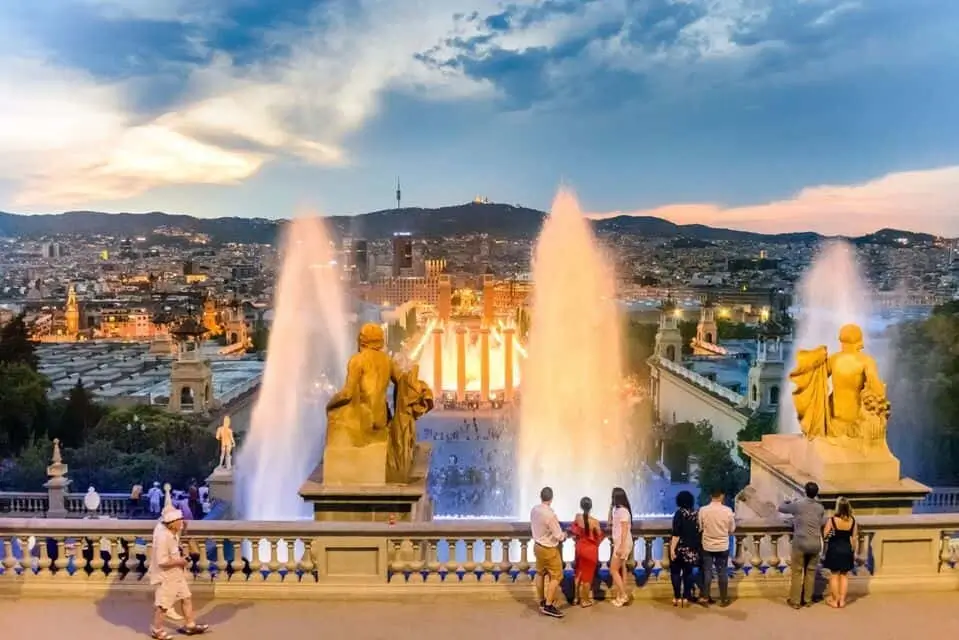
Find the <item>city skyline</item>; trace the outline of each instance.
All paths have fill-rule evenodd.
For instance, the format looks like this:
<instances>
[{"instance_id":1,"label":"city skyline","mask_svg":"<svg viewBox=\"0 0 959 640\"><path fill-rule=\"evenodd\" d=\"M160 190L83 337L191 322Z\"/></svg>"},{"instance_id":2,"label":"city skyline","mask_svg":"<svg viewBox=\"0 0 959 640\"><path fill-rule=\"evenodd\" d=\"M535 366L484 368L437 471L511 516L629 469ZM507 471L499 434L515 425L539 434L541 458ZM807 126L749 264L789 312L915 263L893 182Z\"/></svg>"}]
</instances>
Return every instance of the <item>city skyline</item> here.
<instances>
[{"instance_id":1,"label":"city skyline","mask_svg":"<svg viewBox=\"0 0 959 640\"><path fill-rule=\"evenodd\" d=\"M594 0L503 3L491 0L440 0L409 4L383 1L295 0L273 9L247 0L36 0L25 7L0 7L0 210L24 214L69 210L166 211L200 216L289 217L305 206L333 216L391 208L396 174L403 179L404 205L430 208L459 203L477 195L546 210L560 181L573 186L593 217L637 213L685 223L767 232L802 231L853 235L887 227L959 236L959 132L950 124L959 104L959 91L944 81L959 53L949 36L959 21L959 6L944 0L858 2L827 0L748 2L744 0Z\"/></svg>"}]
</instances>

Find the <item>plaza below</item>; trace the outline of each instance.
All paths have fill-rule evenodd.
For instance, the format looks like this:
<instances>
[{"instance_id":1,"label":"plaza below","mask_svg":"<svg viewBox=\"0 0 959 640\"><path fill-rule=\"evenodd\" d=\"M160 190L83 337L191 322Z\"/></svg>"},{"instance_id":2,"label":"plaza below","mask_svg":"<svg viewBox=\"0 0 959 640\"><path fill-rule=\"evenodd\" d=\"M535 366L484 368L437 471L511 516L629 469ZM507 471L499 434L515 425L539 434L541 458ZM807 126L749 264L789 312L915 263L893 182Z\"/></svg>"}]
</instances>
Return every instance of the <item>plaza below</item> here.
<instances>
[{"instance_id":1,"label":"plaza below","mask_svg":"<svg viewBox=\"0 0 959 640\"><path fill-rule=\"evenodd\" d=\"M385 524L381 523L192 521L184 540L199 552L191 569L196 597L225 602L260 600L414 600L433 598L532 600L533 592L532 544L528 524L477 520ZM76 520L0 518L0 541L2 545L0 595L11 597L80 597L98 599L119 593L146 597L152 588L144 577L153 523L133 520ZM856 544L858 565L849 587L853 595L899 592L959 591L959 513L897 516L865 516L860 519L861 534ZM730 560L731 592L735 598L785 599L787 589L790 528L782 521L739 521ZM670 520L663 518L635 523L634 597L639 601L671 598L667 560L662 548L669 535ZM600 559L608 559L609 549L605 542ZM598 587L601 597L607 588L605 582Z\"/></svg>"}]
</instances>

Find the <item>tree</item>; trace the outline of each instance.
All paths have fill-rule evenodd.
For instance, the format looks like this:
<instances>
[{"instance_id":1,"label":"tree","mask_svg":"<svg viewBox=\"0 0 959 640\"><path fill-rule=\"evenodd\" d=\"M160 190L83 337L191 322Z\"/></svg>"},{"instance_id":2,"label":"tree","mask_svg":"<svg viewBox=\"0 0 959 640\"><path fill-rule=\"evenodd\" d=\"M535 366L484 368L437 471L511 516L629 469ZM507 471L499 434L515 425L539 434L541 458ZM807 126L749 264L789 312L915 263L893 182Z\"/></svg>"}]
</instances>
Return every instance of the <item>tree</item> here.
<instances>
[{"instance_id":1,"label":"tree","mask_svg":"<svg viewBox=\"0 0 959 640\"><path fill-rule=\"evenodd\" d=\"M713 426L705 420L696 424L694 430L694 454L697 458L699 468L696 480L700 490L700 502L704 504L710 500L711 493L716 489L722 490L728 501L733 501L735 497L748 483L748 474L745 468L738 463L732 455L734 446L732 442L713 440Z\"/></svg>"},{"instance_id":2,"label":"tree","mask_svg":"<svg viewBox=\"0 0 959 640\"><path fill-rule=\"evenodd\" d=\"M46 420L49 410L47 391L50 385L48 380L23 361L12 363L0 363L0 456L17 455L32 441L42 438L46 431Z\"/></svg>"},{"instance_id":3,"label":"tree","mask_svg":"<svg viewBox=\"0 0 959 640\"><path fill-rule=\"evenodd\" d=\"M647 361L653 354L655 350L655 338L658 328L657 324L633 322L629 322L625 328L625 364L628 371L634 373L639 377L641 382L648 380L649 374L649 368Z\"/></svg>"},{"instance_id":4,"label":"tree","mask_svg":"<svg viewBox=\"0 0 959 640\"><path fill-rule=\"evenodd\" d=\"M764 435L774 434L778 432L778 413L758 412L754 412L749 418L746 424L737 434L737 443L760 441ZM750 468L750 459L743 452L741 446L738 447L740 461L741 459L747 470Z\"/></svg>"},{"instance_id":5,"label":"tree","mask_svg":"<svg viewBox=\"0 0 959 640\"><path fill-rule=\"evenodd\" d=\"M0 328L0 364L23 364L35 371L38 366L38 359L33 342L31 342L23 314L19 314Z\"/></svg>"},{"instance_id":6,"label":"tree","mask_svg":"<svg viewBox=\"0 0 959 640\"><path fill-rule=\"evenodd\" d=\"M77 383L70 391L56 425L50 429L50 437L59 438L64 447L77 447L81 446L90 430L100 421L104 414L104 410L94 402L92 396L85 388L82 381L78 379Z\"/></svg>"}]
</instances>

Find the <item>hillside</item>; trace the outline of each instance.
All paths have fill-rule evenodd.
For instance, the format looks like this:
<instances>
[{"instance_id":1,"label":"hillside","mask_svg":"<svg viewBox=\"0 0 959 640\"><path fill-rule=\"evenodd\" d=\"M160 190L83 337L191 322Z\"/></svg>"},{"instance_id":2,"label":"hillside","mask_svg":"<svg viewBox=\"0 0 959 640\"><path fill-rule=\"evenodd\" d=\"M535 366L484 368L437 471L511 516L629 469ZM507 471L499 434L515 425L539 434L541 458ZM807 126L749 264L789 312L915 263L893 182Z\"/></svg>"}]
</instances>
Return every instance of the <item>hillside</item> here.
<instances>
[{"instance_id":1,"label":"hillside","mask_svg":"<svg viewBox=\"0 0 959 640\"><path fill-rule=\"evenodd\" d=\"M213 219L158 212L142 213L108 213L85 211L75 211L58 214L22 215L0 212L0 237L42 238L63 235L103 235L123 237L150 236L160 227L174 228L189 232L207 234L217 243L234 242L242 243L273 242L286 221L257 218L226 217ZM430 238L484 232L498 237L531 237L537 233L546 214L542 211L503 204L482 204L471 203L432 209L408 208L385 210L349 216L331 216L328 220L336 236L349 235L371 239L387 238L400 231ZM679 225L660 218L645 216L620 216L593 222L599 233L618 233L656 238L681 238L709 242L734 241L760 241L776 243L814 242L822 238L816 233L763 234L698 225ZM934 236L884 229L852 241L858 243L901 244L904 237L912 244L932 241Z\"/></svg>"}]
</instances>

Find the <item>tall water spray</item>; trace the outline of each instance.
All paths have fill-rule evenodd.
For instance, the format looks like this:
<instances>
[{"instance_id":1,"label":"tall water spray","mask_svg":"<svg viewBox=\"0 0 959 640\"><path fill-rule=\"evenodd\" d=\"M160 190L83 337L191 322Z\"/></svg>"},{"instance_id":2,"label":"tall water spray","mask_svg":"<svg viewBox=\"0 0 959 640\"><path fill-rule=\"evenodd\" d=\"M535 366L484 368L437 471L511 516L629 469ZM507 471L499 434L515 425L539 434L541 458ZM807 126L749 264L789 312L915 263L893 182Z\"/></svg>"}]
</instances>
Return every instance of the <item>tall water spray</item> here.
<instances>
[{"instance_id":1,"label":"tall water spray","mask_svg":"<svg viewBox=\"0 0 959 640\"><path fill-rule=\"evenodd\" d=\"M793 386L787 375L796 367L796 350L801 349L811 349L825 344L831 353L839 349L838 336L841 326L850 323L858 324L866 332L869 327L872 305L871 292L859 267L853 247L843 241L834 241L824 245L800 280L798 288L798 305L800 310L790 363L787 369L783 389L793 390ZM788 410L779 411L780 433L798 433L800 429L796 415L789 402ZM866 344L872 356L877 356L875 345Z\"/></svg>"},{"instance_id":2,"label":"tall water spray","mask_svg":"<svg viewBox=\"0 0 959 640\"><path fill-rule=\"evenodd\" d=\"M518 449L519 482L517 503L524 519L532 506L539 502L539 490L547 485L554 489L554 507L561 518L570 518L577 511L581 496L591 496L599 514L606 506L613 486L631 486L631 466L638 447L629 434L625 405L621 394L622 364L619 311L614 295L614 277L573 194L564 190L557 195L533 252L534 291L527 360L524 364Z\"/></svg>"},{"instance_id":3,"label":"tall water spray","mask_svg":"<svg viewBox=\"0 0 959 640\"><path fill-rule=\"evenodd\" d=\"M240 450L236 469L240 510L244 518L250 520L292 520L310 516L309 508L298 495L298 490L320 460L325 440L325 406L328 398L341 384L344 367L352 350L348 337L349 316L332 245L323 222L319 217L296 218L287 228L281 250L282 263L275 296L274 317L268 342L266 367L250 427Z\"/></svg>"}]
</instances>

